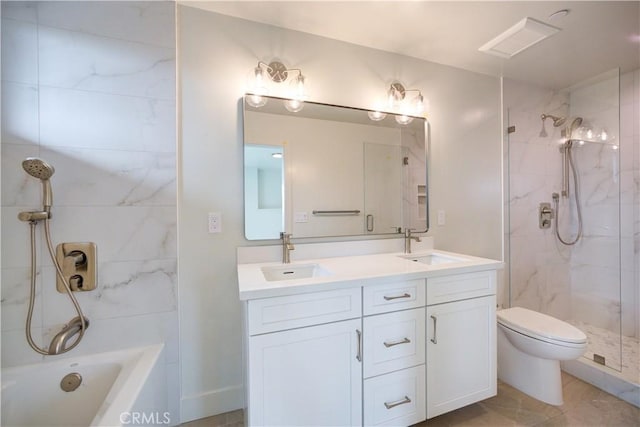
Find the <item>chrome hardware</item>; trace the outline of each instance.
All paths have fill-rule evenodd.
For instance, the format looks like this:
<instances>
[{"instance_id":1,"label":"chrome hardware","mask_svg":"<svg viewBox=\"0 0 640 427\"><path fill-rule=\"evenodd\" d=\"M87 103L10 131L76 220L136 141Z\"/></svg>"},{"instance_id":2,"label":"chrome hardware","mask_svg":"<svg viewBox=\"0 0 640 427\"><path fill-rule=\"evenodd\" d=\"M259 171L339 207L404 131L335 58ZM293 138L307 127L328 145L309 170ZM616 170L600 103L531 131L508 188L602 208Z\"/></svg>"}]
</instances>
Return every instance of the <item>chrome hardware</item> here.
<instances>
[{"instance_id":1,"label":"chrome hardware","mask_svg":"<svg viewBox=\"0 0 640 427\"><path fill-rule=\"evenodd\" d=\"M397 406L409 403L411 403L411 399L407 396L404 396L404 397L402 400L394 402L389 403L385 402L384 405L387 409L391 409Z\"/></svg>"},{"instance_id":2,"label":"chrome hardware","mask_svg":"<svg viewBox=\"0 0 640 427\"><path fill-rule=\"evenodd\" d=\"M410 294L406 293L402 294L404 295L394 296L384 296L383 298L387 301L404 298L410 298L411 296Z\"/></svg>"},{"instance_id":3,"label":"chrome hardware","mask_svg":"<svg viewBox=\"0 0 640 427\"><path fill-rule=\"evenodd\" d=\"M362 335L361 331L357 330L356 329L357 339L357 353L356 357L357 361L361 362L362 360Z\"/></svg>"},{"instance_id":4,"label":"chrome hardware","mask_svg":"<svg viewBox=\"0 0 640 427\"><path fill-rule=\"evenodd\" d=\"M290 251L294 250L295 246L291 243L290 238L291 240L292 235L288 233L281 232L280 237L282 241L282 263L286 264L290 263Z\"/></svg>"},{"instance_id":5,"label":"chrome hardware","mask_svg":"<svg viewBox=\"0 0 640 427\"><path fill-rule=\"evenodd\" d=\"M61 389L66 392L70 392L75 391L79 387L82 382L82 377L79 373L75 372L66 375L61 381L60 384Z\"/></svg>"},{"instance_id":6,"label":"chrome hardware","mask_svg":"<svg viewBox=\"0 0 640 427\"><path fill-rule=\"evenodd\" d=\"M430 318L433 319L434 328L433 329L433 338L430 339L430 340L433 344L437 344L437 320L436 316L432 315L431 314Z\"/></svg>"},{"instance_id":7,"label":"chrome hardware","mask_svg":"<svg viewBox=\"0 0 640 427\"><path fill-rule=\"evenodd\" d=\"M405 231L404 238L405 244L404 249L404 253L409 254L411 253L411 240L415 240L417 242L421 242L421 241L420 237L411 235L412 229L406 228Z\"/></svg>"},{"instance_id":8,"label":"chrome hardware","mask_svg":"<svg viewBox=\"0 0 640 427\"><path fill-rule=\"evenodd\" d=\"M56 248L56 258L61 267L63 277L67 280L72 291L90 291L95 289L97 285L97 251L95 243L90 242L82 243L77 243L61 243ZM66 293L65 284L58 274L56 285L57 291L61 293Z\"/></svg>"},{"instance_id":9,"label":"chrome hardware","mask_svg":"<svg viewBox=\"0 0 640 427\"><path fill-rule=\"evenodd\" d=\"M374 218L372 214L368 214L366 217L366 227L368 232L372 232L374 229Z\"/></svg>"},{"instance_id":10,"label":"chrome hardware","mask_svg":"<svg viewBox=\"0 0 640 427\"><path fill-rule=\"evenodd\" d=\"M412 342L407 338L406 337L400 341L393 342L387 343L389 342L385 342L383 343L385 347L389 348L397 345L406 344Z\"/></svg>"},{"instance_id":11,"label":"chrome hardware","mask_svg":"<svg viewBox=\"0 0 640 427\"><path fill-rule=\"evenodd\" d=\"M554 218L554 211L551 207L551 203L539 203L539 229L546 229L551 228L552 219Z\"/></svg>"}]
</instances>

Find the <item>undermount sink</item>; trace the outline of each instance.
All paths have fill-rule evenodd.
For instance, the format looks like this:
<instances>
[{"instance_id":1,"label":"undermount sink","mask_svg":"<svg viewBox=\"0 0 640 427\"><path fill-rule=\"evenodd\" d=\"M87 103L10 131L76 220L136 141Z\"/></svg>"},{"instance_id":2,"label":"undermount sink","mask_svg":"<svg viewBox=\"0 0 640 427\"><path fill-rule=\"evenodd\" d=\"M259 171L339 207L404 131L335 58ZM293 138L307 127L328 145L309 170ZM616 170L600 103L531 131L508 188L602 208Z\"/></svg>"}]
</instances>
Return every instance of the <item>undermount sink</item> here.
<instances>
[{"instance_id":1,"label":"undermount sink","mask_svg":"<svg viewBox=\"0 0 640 427\"><path fill-rule=\"evenodd\" d=\"M400 256L411 261L417 262L429 265L438 265L454 263L458 263L467 261L466 259L435 253L430 254L422 255L404 255Z\"/></svg>"},{"instance_id":2,"label":"undermount sink","mask_svg":"<svg viewBox=\"0 0 640 427\"><path fill-rule=\"evenodd\" d=\"M330 272L318 264L296 264L264 267L260 268L264 277L268 281L278 281L300 279L316 277L327 276L331 274Z\"/></svg>"}]
</instances>

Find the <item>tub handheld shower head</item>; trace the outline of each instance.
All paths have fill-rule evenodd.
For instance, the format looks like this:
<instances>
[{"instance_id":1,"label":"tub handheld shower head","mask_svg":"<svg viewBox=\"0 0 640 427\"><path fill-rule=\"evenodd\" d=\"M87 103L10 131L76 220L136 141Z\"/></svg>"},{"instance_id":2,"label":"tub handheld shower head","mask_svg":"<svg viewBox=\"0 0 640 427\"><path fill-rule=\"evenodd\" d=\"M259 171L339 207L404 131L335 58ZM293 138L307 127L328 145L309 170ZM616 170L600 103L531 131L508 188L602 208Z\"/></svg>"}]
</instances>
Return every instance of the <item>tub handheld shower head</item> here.
<instances>
[{"instance_id":1,"label":"tub handheld shower head","mask_svg":"<svg viewBox=\"0 0 640 427\"><path fill-rule=\"evenodd\" d=\"M28 157L22 163L23 169L31 176L41 180L43 189L43 211L49 213L52 205L52 191L50 181L51 176L55 173L55 169L43 160L35 157Z\"/></svg>"}]
</instances>

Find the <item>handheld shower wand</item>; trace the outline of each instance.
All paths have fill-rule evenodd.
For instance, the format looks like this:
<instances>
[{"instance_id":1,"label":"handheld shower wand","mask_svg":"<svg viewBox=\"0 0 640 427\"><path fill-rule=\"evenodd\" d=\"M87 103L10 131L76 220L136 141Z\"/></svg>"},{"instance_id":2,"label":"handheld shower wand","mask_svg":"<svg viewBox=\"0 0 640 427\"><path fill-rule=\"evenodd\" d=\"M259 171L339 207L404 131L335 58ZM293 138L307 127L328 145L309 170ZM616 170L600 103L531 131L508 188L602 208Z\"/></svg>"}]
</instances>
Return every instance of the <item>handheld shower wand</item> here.
<instances>
[{"instance_id":1,"label":"handheld shower wand","mask_svg":"<svg viewBox=\"0 0 640 427\"><path fill-rule=\"evenodd\" d=\"M26 339L33 350L42 355L53 355L65 353L76 347L80 343L89 324L88 320L84 315L76 299L73 295L68 281L64 276L61 268L55 256L51 240L49 223L53 198L50 180L56 170L42 159L30 157L21 162L23 169L31 176L40 180L42 184L43 198L43 211L32 211L20 212L18 216L19 220L28 222L30 226L31 248L31 282L29 304L26 325ZM44 221L45 236L48 250L58 276L64 284L65 290L75 308L78 316L70 321L55 337L48 349L41 348L34 342L31 332L31 325L34 309L36 289L36 268L35 229L38 221ZM66 342L75 334L79 335L71 345L66 346Z\"/></svg>"},{"instance_id":2,"label":"handheld shower wand","mask_svg":"<svg viewBox=\"0 0 640 427\"><path fill-rule=\"evenodd\" d=\"M51 176L53 176L55 169L43 160L35 157L28 157L22 163L23 169L31 176L41 180L43 197L43 212L47 212L47 218L50 218L50 212L52 204L52 190L50 180Z\"/></svg>"}]
</instances>

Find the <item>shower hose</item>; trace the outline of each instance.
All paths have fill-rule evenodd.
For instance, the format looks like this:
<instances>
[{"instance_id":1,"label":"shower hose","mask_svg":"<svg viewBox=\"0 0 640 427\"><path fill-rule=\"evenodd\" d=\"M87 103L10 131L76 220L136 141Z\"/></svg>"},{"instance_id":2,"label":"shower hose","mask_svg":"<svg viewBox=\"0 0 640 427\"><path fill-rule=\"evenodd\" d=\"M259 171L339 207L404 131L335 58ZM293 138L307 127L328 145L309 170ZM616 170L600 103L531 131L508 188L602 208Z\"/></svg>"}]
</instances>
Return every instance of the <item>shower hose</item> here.
<instances>
[{"instance_id":1,"label":"shower hose","mask_svg":"<svg viewBox=\"0 0 640 427\"><path fill-rule=\"evenodd\" d=\"M578 222L578 228L576 236L573 240L565 240L561 237L558 225L559 209L559 196L555 192L553 197L555 212L554 226L557 238L563 244L569 246L574 245L578 242L582 235L582 216L579 193L578 178L571 152L571 141L569 141L565 151L568 158L573 177L574 187L574 191L573 191L575 200Z\"/></svg>"},{"instance_id":2,"label":"shower hose","mask_svg":"<svg viewBox=\"0 0 640 427\"><path fill-rule=\"evenodd\" d=\"M26 334L27 340L31 348L38 353L44 355L53 355L49 351L41 348L35 344L31 334L31 326L34 306L35 302L36 284L36 238L35 233L37 221L29 221L30 227L31 253L31 275L30 294L27 319L26 322ZM86 322L80 306L72 292L69 283L64 277L60 266L55 256L50 235L49 219L47 217L44 222L45 237L49 254L56 270L57 275L63 283L68 296L72 302L78 315L81 320L81 327L79 335L72 344L55 354L62 354L71 350L77 346L83 338L86 328Z\"/></svg>"}]
</instances>

